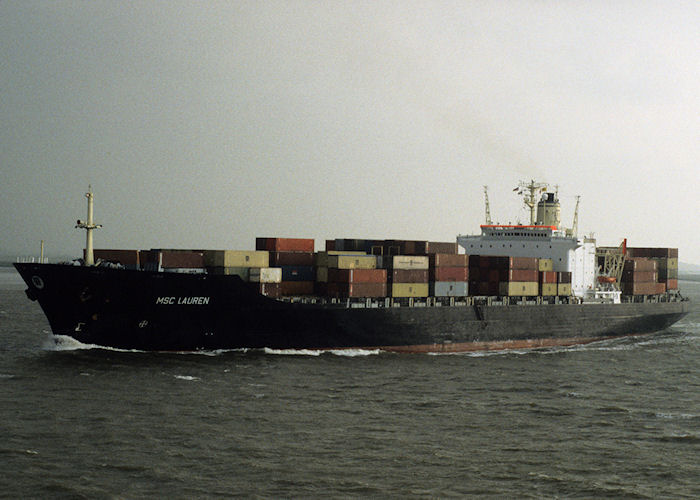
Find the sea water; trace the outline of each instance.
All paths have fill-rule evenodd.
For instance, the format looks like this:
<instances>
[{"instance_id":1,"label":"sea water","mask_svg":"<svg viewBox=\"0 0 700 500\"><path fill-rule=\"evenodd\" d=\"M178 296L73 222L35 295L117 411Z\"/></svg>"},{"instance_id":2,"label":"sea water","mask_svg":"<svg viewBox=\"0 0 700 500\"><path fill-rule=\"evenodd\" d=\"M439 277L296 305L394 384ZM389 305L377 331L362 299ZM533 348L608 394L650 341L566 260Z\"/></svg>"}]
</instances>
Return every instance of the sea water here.
<instances>
[{"instance_id":1,"label":"sea water","mask_svg":"<svg viewBox=\"0 0 700 500\"><path fill-rule=\"evenodd\" d=\"M665 332L564 348L447 355L397 354L361 350L336 352L260 350L175 354L118 351L80 344L67 337L54 339L39 306L25 298L21 281L13 269L0 267L0 496L11 498L225 498L229 497L300 498L419 498L480 496L522 498L671 498L700 498L700 313L696 310ZM700 283L680 281L683 293L700 303Z\"/></svg>"}]
</instances>

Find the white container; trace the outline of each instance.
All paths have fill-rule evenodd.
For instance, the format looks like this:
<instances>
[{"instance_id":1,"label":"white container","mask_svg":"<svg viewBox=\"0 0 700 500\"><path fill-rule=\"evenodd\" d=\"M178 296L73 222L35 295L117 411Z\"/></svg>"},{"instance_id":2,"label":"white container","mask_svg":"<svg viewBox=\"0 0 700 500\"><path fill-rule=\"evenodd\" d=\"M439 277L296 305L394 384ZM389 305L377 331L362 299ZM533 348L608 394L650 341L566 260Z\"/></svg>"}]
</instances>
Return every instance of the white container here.
<instances>
[{"instance_id":1,"label":"white container","mask_svg":"<svg viewBox=\"0 0 700 500\"><path fill-rule=\"evenodd\" d=\"M429 269L429 256L415 256L395 255L391 260L391 267L394 269Z\"/></svg>"},{"instance_id":2,"label":"white container","mask_svg":"<svg viewBox=\"0 0 700 500\"><path fill-rule=\"evenodd\" d=\"M250 281L260 283L281 283L282 279L282 268L250 268Z\"/></svg>"}]
</instances>

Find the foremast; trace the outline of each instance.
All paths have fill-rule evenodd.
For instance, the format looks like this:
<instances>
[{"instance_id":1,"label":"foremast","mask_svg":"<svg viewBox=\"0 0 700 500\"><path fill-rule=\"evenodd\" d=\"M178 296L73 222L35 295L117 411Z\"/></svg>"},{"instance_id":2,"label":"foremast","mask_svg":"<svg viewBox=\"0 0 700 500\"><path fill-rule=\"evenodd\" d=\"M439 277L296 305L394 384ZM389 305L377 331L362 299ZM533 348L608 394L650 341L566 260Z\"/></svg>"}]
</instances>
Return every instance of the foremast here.
<instances>
[{"instance_id":1,"label":"foremast","mask_svg":"<svg viewBox=\"0 0 700 500\"><path fill-rule=\"evenodd\" d=\"M88 191L85 195L87 199L87 220L85 221L78 219L75 228L86 229L86 243L84 265L87 266L92 266L95 264L94 260L93 237L92 232L94 229L101 228L102 224L95 224L93 218L93 207L94 195L92 192L90 185Z\"/></svg>"}]
</instances>

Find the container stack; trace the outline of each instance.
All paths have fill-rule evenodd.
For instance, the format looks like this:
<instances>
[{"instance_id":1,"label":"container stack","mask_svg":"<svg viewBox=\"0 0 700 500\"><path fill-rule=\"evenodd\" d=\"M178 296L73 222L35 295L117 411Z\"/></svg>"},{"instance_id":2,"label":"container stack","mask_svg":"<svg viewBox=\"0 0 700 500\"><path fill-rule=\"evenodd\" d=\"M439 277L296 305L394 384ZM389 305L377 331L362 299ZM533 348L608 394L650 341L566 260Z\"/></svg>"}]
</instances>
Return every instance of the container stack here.
<instances>
[{"instance_id":1,"label":"container stack","mask_svg":"<svg viewBox=\"0 0 700 500\"><path fill-rule=\"evenodd\" d=\"M572 293L572 272L557 272L557 296L570 296Z\"/></svg>"},{"instance_id":2,"label":"container stack","mask_svg":"<svg viewBox=\"0 0 700 500\"><path fill-rule=\"evenodd\" d=\"M429 294L429 256L401 255L396 255L384 260L384 263L387 267L388 292L391 297L427 297Z\"/></svg>"},{"instance_id":3,"label":"container stack","mask_svg":"<svg viewBox=\"0 0 700 500\"><path fill-rule=\"evenodd\" d=\"M628 247L628 256L634 258L648 258L657 262L657 284L664 284L662 291L659 285L656 293L663 293L667 290L678 290L678 248L652 248Z\"/></svg>"},{"instance_id":4,"label":"container stack","mask_svg":"<svg viewBox=\"0 0 700 500\"><path fill-rule=\"evenodd\" d=\"M559 295L558 291L557 272L553 271L553 263L552 259L540 258L538 264L538 271L539 295L544 296L555 296Z\"/></svg>"},{"instance_id":5,"label":"container stack","mask_svg":"<svg viewBox=\"0 0 700 500\"><path fill-rule=\"evenodd\" d=\"M657 262L653 259L642 257L634 257L625 260L623 267L623 271L621 283L621 290L624 295L652 295L657 293Z\"/></svg>"},{"instance_id":6,"label":"container stack","mask_svg":"<svg viewBox=\"0 0 700 500\"><path fill-rule=\"evenodd\" d=\"M250 282L257 292L270 297L279 297L281 293L281 269L269 267L269 251L217 250L207 250L203 252L205 266L209 274L228 275L236 275L246 282Z\"/></svg>"},{"instance_id":7,"label":"container stack","mask_svg":"<svg viewBox=\"0 0 700 500\"><path fill-rule=\"evenodd\" d=\"M147 271L189 273L201 273L205 272L204 252L202 251L171 249L152 249L147 251L143 250L139 252L140 259L142 268Z\"/></svg>"},{"instance_id":8,"label":"container stack","mask_svg":"<svg viewBox=\"0 0 700 500\"><path fill-rule=\"evenodd\" d=\"M468 255L455 253L433 253L429 254L429 263L430 295L435 297L464 296L468 296L468 282L469 278Z\"/></svg>"},{"instance_id":9,"label":"container stack","mask_svg":"<svg viewBox=\"0 0 700 500\"><path fill-rule=\"evenodd\" d=\"M539 264L537 258L521 257L498 257L495 263L499 269L499 295L504 296L537 296L539 293L539 279L538 272Z\"/></svg>"},{"instance_id":10,"label":"container stack","mask_svg":"<svg viewBox=\"0 0 700 500\"><path fill-rule=\"evenodd\" d=\"M256 238L256 250L269 252L270 267L281 268L280 296L313 295L316 276L316 271L314 265L314 251L315 243L313 239L291 238Z\"/></svg>"},{"instance_id":11,"label":"container stack","mask_svg":"<svg viewBox=\"0 0 700 500\"><path fill-rule=\"evenodd\" d=\"M469 280L469 288L468 286L469 295L476 296L494 296L499 294L499 278L500 274L496 264L498 257L492 256L474 255L470 255L468 272Z\"/></svg>"}]
</instances>

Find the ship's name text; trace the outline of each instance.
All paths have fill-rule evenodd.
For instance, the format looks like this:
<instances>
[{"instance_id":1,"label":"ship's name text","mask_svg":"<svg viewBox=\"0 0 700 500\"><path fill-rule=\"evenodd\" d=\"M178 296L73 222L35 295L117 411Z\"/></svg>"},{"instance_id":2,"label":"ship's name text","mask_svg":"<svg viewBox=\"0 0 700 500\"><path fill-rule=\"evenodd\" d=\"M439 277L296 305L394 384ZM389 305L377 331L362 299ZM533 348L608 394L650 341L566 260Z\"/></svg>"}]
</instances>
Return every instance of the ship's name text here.
<instances>
[{"instance_id":1,"label":"ship's name text","mask_svg":"<svg viewBox=\"0 0 700 500\"><path fill-rule=\"evenodd\" d=\"M211 297L201 296L199 297L156 297L156 304L163 305L173 305L177 304L192 305L208 305Z\"/></svg>"}]
</instances>

